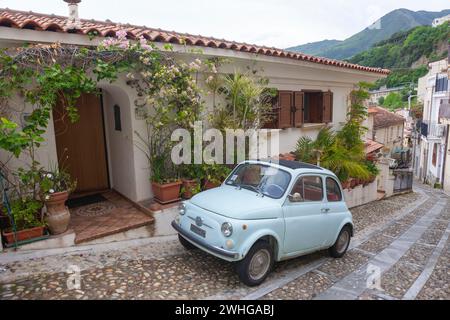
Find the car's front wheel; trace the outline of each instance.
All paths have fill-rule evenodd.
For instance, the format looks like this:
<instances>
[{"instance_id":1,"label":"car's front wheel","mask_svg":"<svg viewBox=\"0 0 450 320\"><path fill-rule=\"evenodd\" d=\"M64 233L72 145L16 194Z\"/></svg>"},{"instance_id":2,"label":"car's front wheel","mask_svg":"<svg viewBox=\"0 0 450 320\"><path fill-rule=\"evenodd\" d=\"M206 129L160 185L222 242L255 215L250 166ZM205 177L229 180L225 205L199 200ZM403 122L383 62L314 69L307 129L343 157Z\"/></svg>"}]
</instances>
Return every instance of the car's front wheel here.
<instances>
[{"instance_id":1,"label":"car's front wheel","mask_svg":"<svg viewBox=\"0 0 450 320\"><path fill-rule=\"evenodd\" d=\"M345 226L341 231L335 243L329 250L330 255L335 258L340 258L344 256L349 246L351 238L351 229L349 226Z\"/></svg>"},{"instance_id":2,"label":"car's front wheel","mask_svg":"<svg viewBox=\"0 0 450 320\"><path fill-rule=\"evenodd\" d=\"M236 265L236 270L241 281L245 284L249 286L256 286L262 283L266 278L272 269L274 264L273 253L272 247L270 245L267 241L262 241L262 240L255 243L246 256L243 260L239 261Z\"/></svg>"},{"instance_id":3,"label":"car's front wheel","mask_svg":"<svg viewBox=\"0 0 450 320\"><path fill-rule=\"evenodd\" d=\"M186 250L193 250L198 248L192 244L187 240L184 238L179 234L178 235L179 241Z\"/></svg>"}]
</instances>

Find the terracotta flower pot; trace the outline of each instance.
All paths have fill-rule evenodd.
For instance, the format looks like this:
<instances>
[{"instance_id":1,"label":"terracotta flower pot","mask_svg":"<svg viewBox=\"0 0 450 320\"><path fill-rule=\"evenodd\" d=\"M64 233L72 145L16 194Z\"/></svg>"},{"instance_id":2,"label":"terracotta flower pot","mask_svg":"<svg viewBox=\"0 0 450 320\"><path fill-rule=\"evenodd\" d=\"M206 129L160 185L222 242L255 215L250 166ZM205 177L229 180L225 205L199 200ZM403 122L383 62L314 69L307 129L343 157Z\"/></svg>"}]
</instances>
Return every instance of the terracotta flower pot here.
<instances>
[{"instance_id":1,"label":"terracotta flower pot","mask_svg":"<svg viewBox=\"0 0 450 320\"><path fill-rule=\"evenodd\" d=\"M180 200L180 191L182 183L180 180L176 182L164 184L160 184L155 182L152 182L152 188L154 195L155 200L160 203L162 204L166 204L174 202Z\"/></svg>"},{"instance_id":2,"label":"terracotta flower pot","mask_svg":"<svg viewBox=\"0 0 450 320\"><path fill-rule=\"evenodd\" d=\"M50 195L48 200L45 201L47 209L46 220L51 233L51 234L56 235L61 234L67 231L70 221L70 212L65 203L68 198L69 194L66 190L66 192L61 192Z\"/></svg>"},{"instance_id":3,"label":"terracotta flower pot","mask_svg":"<svg viewBox=\"0 0 450 320\"><path fill-rule=\"evenodd\" d=\"M342 187L345 191L345 189L349 189L350 187L350 181L348 180L342 183Z\"/></svg>"},{"instance_id":4,"label":"terracotta flower pot","mask_svg":"<svg viewBox=\"0 0 450 320\"><path fill-rule=\"evenodd\" d=\"M190 180L187 180L183 179L182 182L183 189L183 193L182 195L183 199L188 199L192 198L194 194L194 190L197 186L198 185L198 181L194 179Z\"/></svg>"},{"instance_id":5,"label":"terracotta flower pot","mask_svg":"<svg viewBox=\"0 0 450 320\"><path fill-rule=\"evenodd\" d=\"M19 241L23 241L41 237L44 235L44 231L45 227L34 227L36 228L32 228L19 231L16 234L16 240ZM3 235L7 244L13 244L14 242L14 233L12 232L3 232Z\"/></svg>"},{"instance_id":6,"label":"terracotta flower pot","mask_svg":"<svg viewBox=\"0 0 450 320\"><path fill-rule=\"evenodd\" d=\"M206 180L205 179L203 186L203 190L208 190L216 188L220 186L220 184L211 182L212 181Z\"/></svg>"}]
</instances>

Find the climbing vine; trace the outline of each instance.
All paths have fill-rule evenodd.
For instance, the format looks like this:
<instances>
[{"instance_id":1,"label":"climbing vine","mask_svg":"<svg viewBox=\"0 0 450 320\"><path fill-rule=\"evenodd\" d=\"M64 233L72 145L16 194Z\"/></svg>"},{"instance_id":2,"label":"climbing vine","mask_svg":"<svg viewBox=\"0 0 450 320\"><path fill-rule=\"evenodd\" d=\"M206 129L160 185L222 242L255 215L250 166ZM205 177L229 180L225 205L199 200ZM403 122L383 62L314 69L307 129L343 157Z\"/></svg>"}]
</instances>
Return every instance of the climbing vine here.
<instances>
[{"instance_id":1,"label":"climbing vine","mask_svg":"<svg viewBox=\"0 0 450 320\"><path fill-rule=\"evenodd\" d=\"M126 31L117 32L117 38L108 38L96 47L65 46L60 44L27 46L0 51L0 149L10 152L15 158L25 153L30 157L30 167L24 171L32 172L34 177L42 169L34 156L35 150L40 147L50 119L53 108L58 104L63 104L65 114L72 123L79 119L76 103L83 93L96 93L99 81L114 82L124 73L128 84L135 89L140 100L149 107L147 122L153 135L158 136L158 132L173 127L189 128L196 120L201 110L200 93L193 76L200 67L200 62L195 62L189 65L175 61L168 52L172 49L167 45L163 50L159 50L143 38L136 41L127 40ZM24 119L17 120L13 115L17 111L11 105L15 98L20 98L33 107L31 113ZM161 154L166 148L158 150L151 150L151 154ZM0 163L0 168L6 171L6 163Z\"/></svg>"}]
</instances>

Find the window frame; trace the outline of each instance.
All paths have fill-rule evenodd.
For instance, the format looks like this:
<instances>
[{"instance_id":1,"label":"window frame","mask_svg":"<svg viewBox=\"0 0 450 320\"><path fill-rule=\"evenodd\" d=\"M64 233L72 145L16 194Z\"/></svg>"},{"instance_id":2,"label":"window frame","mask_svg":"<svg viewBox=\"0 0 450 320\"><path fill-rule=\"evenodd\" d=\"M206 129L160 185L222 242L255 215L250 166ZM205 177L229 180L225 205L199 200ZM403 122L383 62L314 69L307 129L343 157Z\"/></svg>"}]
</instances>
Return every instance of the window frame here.
<instances>
[{"instance_id":1,"label":"window frame","mask_svg":"<svg viewBox=\"0 0 450 320\"><path fill-rule=\"evenodd\" d=\"M304 173L306 174L301 174L298 176L290 189L290 191L287 196L287 199L290 204L314 204L321 203L325 202L324 177L323 175L311 173ZM293 193L292 192L299 181L306 177L317 177L321 179L322 193L322 199L317 201L306 201L304 200L299 202L295 202L291 201L290 197Z\"/></svg>"},{"instance_id":2,"label":"window frame","mask_svg":"<svg viewBox=\"0 0 450 320\"><path fill-rule=\"evenodd\" d=\"M344 200L344 196L343 191L339 182L338 181L338 180L331 176L326 176L325 179L325 184L326 198L327 202L332 203L336 203L343 202ZM327 180L330 179L335 182L339 190L340 196L340 200L336 201L331 201L328 199L327 184Z\"/></svg>"}]
</instances>

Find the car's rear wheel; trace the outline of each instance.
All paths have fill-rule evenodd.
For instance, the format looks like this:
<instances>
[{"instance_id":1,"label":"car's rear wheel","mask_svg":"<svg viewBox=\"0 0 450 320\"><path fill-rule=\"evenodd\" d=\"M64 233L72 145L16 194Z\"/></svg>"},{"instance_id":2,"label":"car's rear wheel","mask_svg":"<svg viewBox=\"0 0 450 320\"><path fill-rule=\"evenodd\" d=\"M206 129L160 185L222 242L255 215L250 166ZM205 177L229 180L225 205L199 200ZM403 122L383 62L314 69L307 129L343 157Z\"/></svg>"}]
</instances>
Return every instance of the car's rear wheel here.
<instances>
[{"instance_id":1,"label":"car's rear wheel","mask_svg":"<svg viewBox=\"0 0 450 320\"><path fill-rule=\"evenodd\" d=\"M341 231L335 243L329 250L330 255L335 258L340 258L344 256L348 249L350 243L351 237L351 229L349 226L345 226Z\"/></svg>"},{"instance_id":2,"label":"car's rear wheel","mask_svg":"<svg viewBox=\"0 0 450 320\"><path fill-rule=\"evenodd\" d=\"M192 244L187 240L184 238L179 234L178 235L179 241L186 250L193 250L198 248Z\"/></svg>"},{"instance_id":3,"label":"car's rear wheel","mask_svg":"<svg viewBox=\"0 0 450 320\"><path fill-rule=\"evenodd\" d=\"M239 261L236 265L236 270L241 281L245 284L249 286L256 286L262 283L266 278L272 269L274 263L272 246L266 241L262 241L262 240L255 243L246 256L243 260Z\"/></svg>"}]
</instances>

